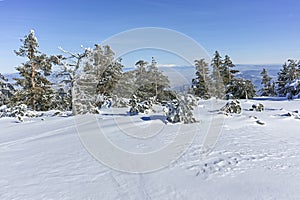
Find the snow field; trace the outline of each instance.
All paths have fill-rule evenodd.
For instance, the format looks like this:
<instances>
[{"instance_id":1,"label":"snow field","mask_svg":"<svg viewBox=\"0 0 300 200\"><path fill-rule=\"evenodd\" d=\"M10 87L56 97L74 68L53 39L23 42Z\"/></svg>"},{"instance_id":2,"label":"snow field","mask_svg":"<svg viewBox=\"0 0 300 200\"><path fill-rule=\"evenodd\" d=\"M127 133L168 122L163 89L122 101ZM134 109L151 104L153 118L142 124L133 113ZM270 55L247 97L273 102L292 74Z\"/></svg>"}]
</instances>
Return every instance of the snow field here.
<instances>
[{"instance_id":1,"label":"snow field","mask_svg":"<svg viewBox=\"0 0 300 200\"><path fill-rule=\"evenodd\" d=\"M77 134L74 117L46 116L42 118L25 119L23 123L16 123L17 119L9 118L0 118L0 199L300 199L300 136L299 132L300 122L298 118L299 100L288 101L261 99L256 100L241 100L242 113L225 116L212 106L212 101L201 101L196 112L200 123L188 125L187 130L193 130L197 131L196 137L180 158L171 163L168 167L151 173L135 174L115 171L99 162L91 156L82 144ZM143 153L156 150L171 142L182 124L165 124L160 108L156 108L158 112L134 116L128 116L125 109L112 109L104 110L97 117L98 123L110 141L121 148L133 152ZM216 116L224 118L221 134L212 152L206 154L202 152L202 143L211 124L211 119ZM262 112L250 111L252 104L263 103L266 109ZM256 123L257 119L263 121L264 125ZM86 130L89 130L90 124L86 123ZM225 101L217 105L224 105Z\"/></svg>"}]
</instances>

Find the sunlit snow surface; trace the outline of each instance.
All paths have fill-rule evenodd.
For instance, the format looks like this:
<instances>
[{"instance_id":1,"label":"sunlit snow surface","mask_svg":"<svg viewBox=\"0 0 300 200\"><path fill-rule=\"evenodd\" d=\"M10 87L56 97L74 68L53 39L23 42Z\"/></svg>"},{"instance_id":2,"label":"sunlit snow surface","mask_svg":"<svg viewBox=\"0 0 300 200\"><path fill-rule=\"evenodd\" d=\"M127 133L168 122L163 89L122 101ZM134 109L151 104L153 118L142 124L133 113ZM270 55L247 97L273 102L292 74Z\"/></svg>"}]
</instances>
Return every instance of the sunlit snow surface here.
<instances>
[{"instance_id":1,"label":"sunlit snow surface","mask_svg":"<svg viewBox=\"0 0 300 200\"><path fill-rule=\"evenodd\" d=\"M211 116L220 114L215 110L210 109L211 100L205 101L200 101L197 109L199 124L188 125L202 128L195 128L197 135L191 146L187 149L182 157L170 164L167 168L150 173L142 174L133 174L115 171L99 162L90 155L82 144L77 133L74 117L61 116L27 119L22 123L18 123L12 118L0 118L0 199L79 199L214 199L300 199L300 121L299 116L300 100L287 101L282 99L258 99L256 100L242 100L242 114L226 116L221 135L213 151L207 156L202 155L200 151L205 131L209 127ZM139 140L131 138L125 131L116 131L113 126L113 121L119 120L119 129L136 134L134 126L146 126L150 130L157 130L157 127L172 126L184 126L180 125L165 124L161 111L157 108L159 112L134 116L128 116L125 109L104 110L97 118L108 138L118 146L129 151L144 152L154 150L172 141L175 133L167 133L151 137L149 140ZM265 112L254 112L248 110L252 104L262 103L265 107ZM265 125L257 124L258 119ZM89 128L87 123L87 132Z\"/></svg>"}]
</instances>

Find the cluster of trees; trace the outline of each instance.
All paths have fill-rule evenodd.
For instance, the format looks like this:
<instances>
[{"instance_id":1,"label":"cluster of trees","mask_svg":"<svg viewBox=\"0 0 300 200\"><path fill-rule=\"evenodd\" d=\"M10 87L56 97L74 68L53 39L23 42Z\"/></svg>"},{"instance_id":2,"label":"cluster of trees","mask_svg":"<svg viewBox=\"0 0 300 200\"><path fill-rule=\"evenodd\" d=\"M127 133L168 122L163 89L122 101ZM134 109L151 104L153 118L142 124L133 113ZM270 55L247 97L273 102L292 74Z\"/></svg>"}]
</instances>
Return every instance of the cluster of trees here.
<instances>
[{"instance_id":1,"label":"cluster of trees","mask_svg":"<svg viewBox=\"0 0 300 200\"><path fill-rule=\"evenodd\" d=\"M235 69L235 66L227 54L223 60L218 51L216 51L210 65L203 59L195 60L196 78L192 79L192 91L194 95L204 99L207 99L213 96L222 99L243 99L252 98L257 94L253 83L249 80L238 78L236 75L239 71ZM277 96L286 97L289 99L300 97L300 61L293 60L289 59L278 73L277 80L272 80L267 71L264 67L260 74L262 78L261 84L262 88L258 91L258 95L263 96Z\"/></svg>"},{"instance_id":2,"label":"cluster of trees","mask_svg":"<svg viewBox=\"0 0 300 200\"><path fill-rule=\"evenodd\" d=\"M151 63L141 60L136 63L136 70L123 73L121 59L116 59L115 54L109 46L96 45L93 49L86 48L80 53L74 53L60 48L63 55L56 55L48 56L38 50L39 45L36 37L34 31L30 31L30 33L21 39L22 45L18 51L15 51L16 55L27 58L27 61L16 68L20 76L15 79L15 86L17 90L6 80L4 76L0 75L1 105L6 104L13 106L24 104L30 109L38 111L45 111L51 109L72 110L74 114L81 114L87 112L96 112L96 108L101 106L110 98L117 96L120 98L130 98L134 96L138 97L141 101L151 99L154 103L172 98L173 92L169 90L169 79L158 69L156 60L152 58ZM49 76L53 75L52 70L55 65L61 69L54 75L61 81L57 84L50 83Z\"/></svg>"},{"instance_id":3,"label":"cluster of trees","mask_svg":"<svg viewBox=\"0 0 300 200\"><path fill-rule=\"evenodd\" d=\"M263 86L261 90L260 91L260 95L263 96L276 96L287 97L288 99L292 99L293 97L298 98L300 97L300 62L295 60L289 59L287 63L284 64L282 68L278 73L277 80L272 80L272 79L268 74L266 69L263 69L261 73L262 79L261 83Z\"/></svg>"},{"instance_id":4,"label":"cluster of trees","mask_svg":"<svg viewBox=\"0 0 300 200\"><path fill-rule=\"evenodd\" d=\"M116 59L115 54L109 46L95 45L93 49L88 48L84 48L81 53L74 53L60 48L62 55L53 55L49 56L39 51L39 45L36 37L34 31L33 30L21 40L22 46L15 52L17 56L25 57L26 61L16 68L20 76L15 79L15 87L0 73L0 105L4 105L17 106L24 103L29 109L40 111L45 111L51 109L68 110L72 110L74 114L83 114L87 112L97 112L98 108L104 105L108 99L118 99L123 98L130 99L134 102L152 101L150 103L161 103L166 104L171 101L179 103L180 99L175 91L170 90L170 84L168 78L158 69L157 62L153 56L150 63L143 60L136 61L136 69L131 71L123 72L123 66L120 59ZM203 59L195 60L195 67L196 71L195 78L192 79L192 86L190 92L197 97L204 99L215 97L222 99L236 99L251 98L256 95L254 86L250 80L239 78L236 75L239 71L235 69L235 66L227 54L224 58L216 51L210 65ZM263 88L259 91L262 96L292 96L300 93L300 84L291 84L300 78L300 66L299 62L292 60L288 60L288 63L284 64L278 75L277 81L273 81L265 69L261 72ZM54 74L61 82L55 84L49 81L49 77L52 73L53 66L57 66L61 69Z\"/></svg>"},{"instance_id":5,"label":"cluster of trees","mask_svg":"<svg viewBox=\"0 0 300 200\"><path fill-rule=\"evenodd\" d=\"M255 92L254 86L250 80L246 80L241 78L237 78L236 75L239 71L235 69L235 66L228 55L225 55L225 58L223 60L218 51L216 51L212 60L209 69L209 64L203 59L195 60L196 78L192 79L192 89L195 95L201 98L207 99L213 96L222 99L226 98L227 99L231 98L236 99L251 98L255 96Z\"/></svg>"},{"instance_id":6,"label":"cluster of trees","mask_svg":"<svg viewBox=\"0 0 300 200\"><path fill-rule=\"evenodd\" d=\"M115 91L119 93L123 97L130 98L134 95L142 101L152 99L153 102L160 102L164 100L172 98L172 91L169 90L170 84L167 76L166 76L158 69L157 62L153 56L150 65L147 61L141 60L137 61L135 65L137 69L125 72L122 77L117 86Z\"/></svg>"}]
</instances>

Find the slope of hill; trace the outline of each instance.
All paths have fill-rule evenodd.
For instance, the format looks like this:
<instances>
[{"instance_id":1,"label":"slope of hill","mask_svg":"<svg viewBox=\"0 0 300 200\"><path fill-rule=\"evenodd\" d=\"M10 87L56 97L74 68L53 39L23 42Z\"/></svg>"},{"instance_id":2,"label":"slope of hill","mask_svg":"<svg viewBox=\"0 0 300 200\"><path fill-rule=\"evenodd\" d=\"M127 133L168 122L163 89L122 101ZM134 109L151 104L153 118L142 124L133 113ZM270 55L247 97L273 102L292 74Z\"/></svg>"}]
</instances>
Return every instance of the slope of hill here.
<instances>
[{"instance_id":1,"label":"slope of hill","mask_svg":"<svg viewBox=\"0 0 300 200\"><path fill-rule=\"evenodd\" d=\"M215 147L212 152L205 156L201 152L204 135L210 126L212 116L224 116L211 109L212 100L199 102L196 116L200 123L189 125L196 132L196 136L191 144L180 158L172 162L168 167L154 172L133 174L114 170L98 161L85 149L77 133L78 124L73 117L49 117L26 119L24 123L18 123L12 118L0 118L0 199L70 199L74 200L89 199L189 199L300 199L300 137L297 131L300 122L299 111L299 101L272 101L264 99L256 100L242 100L243 113L239 115L226 116L220 136ZM128 152L144 153L158 151L164 146L172 142L177 133L166 131L180 125L164 124L160 108L156 113L145 115L128 116L125 109L110 109L104 111L95 118L109 141ZM265 105L265 112L255 112L247 110L253 105L260 102ZM81 127L85 135L93 130L93 123L86 121ZM151 137L140 139L133 137L150 133ZM123 156L120 161L127 161ZM263 124L256 123L259 119ZM220 105L226 103L221 101Z\"/></svg>"}]
</instances>

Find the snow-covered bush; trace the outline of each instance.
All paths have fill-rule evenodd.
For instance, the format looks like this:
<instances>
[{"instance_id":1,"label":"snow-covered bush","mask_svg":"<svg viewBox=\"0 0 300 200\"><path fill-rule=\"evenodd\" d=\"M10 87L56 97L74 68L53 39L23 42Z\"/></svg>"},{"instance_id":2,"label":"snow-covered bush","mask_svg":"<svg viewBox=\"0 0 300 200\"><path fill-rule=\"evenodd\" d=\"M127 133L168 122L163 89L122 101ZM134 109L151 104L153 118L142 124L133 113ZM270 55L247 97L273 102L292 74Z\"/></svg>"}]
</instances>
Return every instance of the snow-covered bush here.
<instances>
[{"instance_id":1,"label":"snow-covered bush","mask_svg":"<svg viewBox=\"0 0 300 200\"><path fill-rule=\"evenodd\" d=\"M6 115L7 106L6 105L2 105L1 107L0 105L0 118L3 117L7 116Z\"/></svg>"},{"instance_id":2,"label":"snow-covered bush","mask_svg":"<svg viewBox=\"0 0 300 200\"><path fill-rule=\"evenodd\" d=\"M77 113L76 114L84 115L85 114L99 114L99 111L97 107L89 101L83 102L85 101L80 101L85 103L80 104L75 104L75 108Z\"/></svg>"},{"instance_id":3,"label":"snow-covered bush","mask_svg":"<svg viewBox=\"0 0 300 200\"><path fill-rule=\"evenodd\" d=\"M222 111L226 114L233 113L240 114L241 112L241 105L239 101L237 100L232 100L234 101L227 102L225 106L223 106L220 110Z\"/></svg>"},{"instance_id":4,"label":"snow-covered bush","mask_svg":"<svg viewBox=\"0 0 300 200\"><path fill-rule=\"evenodd\" d=\"M168 121L172 123L184 122L185 123L192 123L196 122L195 118L193 116L193 106L195 106L195 98L191 95L187 95L189 96L176 97L178 98L171 101L172 102L167 103L166 107L164 108L164 112L167 118L167 122Z\"/></svg>"},{"instance_id":5,"label":"snow-covered bush","mask_svg":"<svg viewBox=\"0 0 300 200\"><path fill-rule=\"evenodd\" d=\"M253 98L256 94L256 92L253 83L249 80L237 78L234 78L231 82L227 87L226 96L235 99L249 99Z\"/></svg>"},{"instance_id":6,"label":"snow-covered bush","mask_svg":"<svg viewBox=\"0 0 300 200\"><path fill-rule=\"evenodd\" d=\"M110 108L112 105L112 99L109 97L102 94L101 94L99 95L98 95L96 100L96 104L98 107L99 108Z\"/></svg>"},{"instance_id":7,"label":"snow-covered bush","mask_svg":"<svg viewBox=\"0 0 300 200\"><path fill-rule=\"evenodd\" d=\"M17 118L20 122L23 122L24 121L24 117L28 117L31 118L35 117L39 117L41 115L38 112L34 111L32 111L28 110L27 105L23 104L20 104L20 105L9 108L6 106L1 106L0 109L0 117L13 117Z\"/></svg>"},{"instance_id":8,"label":"snow-covered bush","mask_svg":"<svg viewBox=\"0 0 300 200\"><path fill-rule=\"evenodd\" d=\"M180 122L180 114L179 103L177 99L173 100L171 102L167 103L166 107L164 108L164 112L167 118L167 121L174 123Z\"/></svg>"},{"instance_id":9,"label":"snow-covered bush","mask_svg":"<svg viewBox=\"0 0 300 200\"><path fill-rule=\"evenodd\" d=\"M133 95L129 102L130 106L131 106L129 112L130 115L135 115L139 113L147 113L145 114L152 112L152 102L151 100L147 100L140 102L140 100L134 95Z\"/></svg>"},{"instance_id":10,"label":"snow-covered bush","mask_svg":"<svg viewBox=\"0 0 300 200\"><path fill-rule=\"evenodd\" d=\"M249 110L252 111L256 111L260 112L264 111L264 105L260 103L256 104L253 104L251 109Z\"/></svg>"},{"instance_id":11,"label":"snow-covered bush","mask_svg":"<svg viewBox=\"0 0 300 200\"><path fill-rule=\"evenodd\" d=\"M128 106L129 104L129 100L125 98L121 98L116 96L113 96L112 101L112 107L123 108Z\"/></svg>"}]
</instances>

